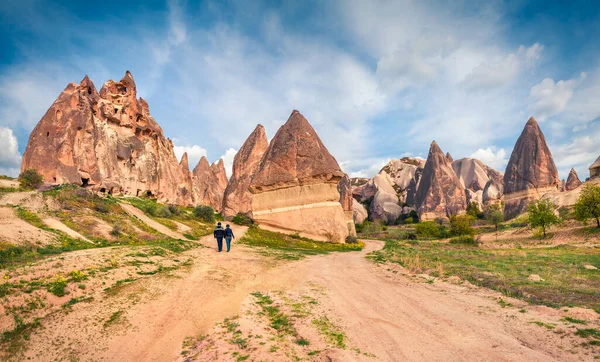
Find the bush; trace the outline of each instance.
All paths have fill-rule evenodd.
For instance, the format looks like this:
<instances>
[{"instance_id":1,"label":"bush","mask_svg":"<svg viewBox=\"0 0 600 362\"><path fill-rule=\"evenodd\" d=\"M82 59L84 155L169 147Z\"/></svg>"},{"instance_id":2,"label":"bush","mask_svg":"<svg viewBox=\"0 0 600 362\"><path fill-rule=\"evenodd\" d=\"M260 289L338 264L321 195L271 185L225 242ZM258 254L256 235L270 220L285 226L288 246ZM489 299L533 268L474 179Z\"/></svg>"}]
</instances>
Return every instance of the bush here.
<instances>
[{"instance_id":1,"label":"bush","mask_svg":"<svg viewBox=\"0 0 600 362\"><path fill-rule=\"evenodd\" d=\"M589 219L595 220L598 228L600 228L600 186L594 185L586 184L581 191L581 193L574 206L574 210L575 218L580 221L586 221Z\"/></svg>"},{"instance_id":2,"label":"bush","mask_svg":"<svg viewBox=\"0 0 600 362\"><path fill-rule=\"evenodd\" d=\"M356 227L357 232L361 232L365 234L370 234L379 233L383 231L383 229L382 225L378 223L374 223L370 221L365 221L361 224L357 225L357 229Z\"/></svg>"},{"instance_id":3,"label":"bush","mask_svg":"<svg viewBox=\"0 0 600 362\"><path fill-rule=\"evenodd\" d=\"M113 236L117 237L121 235L121 226L119 225L114 225L110 233Z\"/></svg>"},{"instance_id":4,"label":"bush","mask_svg":"<svg viewBox=\"0 0 600 362\"><path fill-rule=\"evenodd\" d=\"M155 203L150 202L148 203L143 204L142 209L145 213L151 216L156 216L158 207Z\"/></svg>"},{"instance_id":5,"label":"bush","mask_svg":"<svg viewBox=\"0 0 600 362\"><path fill-rule=\"evenodd\" d=\"M496 204L490 204L486 206L484 213L486 220L488 220L491 224L495 226L496 234L498 231L498 227L504 220L504 215L500 205Z\"/></svg>"},{"instance_id":6,"label":"bush","mask_svg":"<svg viewBox=\"0 0 600 362\"><path fill-rule=\"evenodd\" d=\"M214 211L212 207L204 205L200 205L194 209L194 216L206 222L210 223L214 222L215 218Z\"/></svg>"},{"instance_id":7,"label":"bush","mask_svg":"<svg viewBox=\"0 0 600 362\"><path fill-rule=\"evenodd\" d=\"M451 244L455 244L474 245L478 245L477 241L473 236L469 235L463 235L450 239L449 243Z\"/></svg>"},{"instance_id":8,"label":"bush","mask_svg":"<svg viewBox=\"0 0 600 362\"><path fill-rule=\"evenodd\" d=\"M26 189L36 189L43 185L43 177L34 169L29 169L22 172L19 176L18 180L20 183L21 188Z\"/></svg>"},{"instance_id":9,"label":"bush","mask_svg":"<svg viewBox=\"0 0 600 362\"><path fill-rule=\"evenodd\" d=\"M64 290L67 285L67 279L63 276L58 274L48 285L48 291L53 294L59 297L61 297L65 295L65 291Z\"/></svg>"},{"instance_id":10,"label":"bush","mask_svg":"<svg viewBox=\"0 0 600 362\"><path fill-rule=\"evenodd\" d=\"M472 217L468 215L453 215L450 219L450 231L451 235L457 236L466 235L474 235L475 233L474 229L471 227Z\"/></svg>"},{"instance_id":11,"label":"bush","mask_svg":"<svg viewBox=\"0 0 600 362\"><path fill-rule=\"evenodd\" d=\"M239 212L232 218L232 222L237 225L249 226L253 224L254 223L252 219L247 215L243 213Z\"/></svg>"},{"instance_id":12,"label":"bush","mask_svg":"<svg viewBox=\"0 0 600 362\"><path fill-rule=\"evenodd\" d=\"M174 215L171 212L169 207L167 206L162 206L157 210L156 215L157 216L163 218L170 218Z\"/></svg>"},{"instance_id":13,"label":"bush","mask_svg":"<svg viewBox=\"0 0 600 362\"><path fill-rule=\"evenodd\" d=\"M358 243L358 239L354 236L348 235L345 240L346 243L350 244L354 244Z\"/></svg>"},{"instance_id":14,"label":"bush","mask_svg":"<svg viewBox=\"0 0 600 362\"><path fill-rule=\"evenodd\" d=\"M178 206L174 205L168 205L168 209L172 215L177 216L181 214L181 211Z\"/></svg>"},{"instance_id":15,"label":"bush","mask_svg":"<svg viewBox=\"0 0 600 362\"><path fill-rule=\"evenodd\" d=\"M471 201L467 207L466 211L467 215L471 216L473 218L481 219L485 218L483 213L480 209L478 203L474 201Z\"/></svg>"},{"instance_id":16,"label":"bush","mask_svg":"<svg viewBox=\"0 0 600 362\"><path fill-rule=\"evenodd\" d=\"M422 222L415 225L415 230L418 236L422 237L433 238L438 238L440 235L440 230L439 226L436 223L429 221L425 222Z\"/></svg>"}]
</instances>

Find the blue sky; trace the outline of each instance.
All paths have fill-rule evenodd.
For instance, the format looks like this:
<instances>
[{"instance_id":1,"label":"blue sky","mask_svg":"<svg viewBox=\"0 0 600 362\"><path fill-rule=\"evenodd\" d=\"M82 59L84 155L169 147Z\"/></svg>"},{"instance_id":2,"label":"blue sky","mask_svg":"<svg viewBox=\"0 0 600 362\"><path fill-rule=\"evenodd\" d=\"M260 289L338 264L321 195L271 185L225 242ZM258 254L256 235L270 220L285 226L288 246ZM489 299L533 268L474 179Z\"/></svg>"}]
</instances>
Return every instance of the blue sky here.
<instances>
[{"instance_id":1,"label":"blue sky","mask_svg":"<svg viewBox=\"0 0 600 362\"><path fill-rule=\"evenodd\" d=\"M588 176L587 168L600 154L600 7L596 1L282 1L104 1L91 6L85 1L3 0L0 9L0 173L16 174L30 132L69 81L79 82L87 73L99 89L108 78L118 80L130 69L137 83L138 94L148 100L151 112L175 145L178 156L187 150L192 168L202 154L213 162L223 157L227 164L258 122L264 125L270 138L296 108L310 121L344 170L354 176L372 176L390 159L408 155L426 157L430 142L435 139L444 151L449 151L455 159L474 156L503 172L515 141L530 115L539 121L563 179L574 166L582 179Z\"/></svg>"}]
</instances>

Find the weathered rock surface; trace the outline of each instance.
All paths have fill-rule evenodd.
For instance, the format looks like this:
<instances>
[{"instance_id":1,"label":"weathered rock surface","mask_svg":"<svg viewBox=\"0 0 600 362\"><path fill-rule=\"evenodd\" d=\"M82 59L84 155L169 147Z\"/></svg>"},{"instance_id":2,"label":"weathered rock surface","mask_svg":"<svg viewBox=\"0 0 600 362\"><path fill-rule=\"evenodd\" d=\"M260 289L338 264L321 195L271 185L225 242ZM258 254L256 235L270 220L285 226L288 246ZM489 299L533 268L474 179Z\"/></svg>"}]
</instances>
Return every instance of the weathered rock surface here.
<instances>
[{"instance_id":1,"label":"weathered rock surface","mask_svg":"<svg viewBox=\"0 0 600 362\"><path fill-rule=\"evenodd\" d=\"M426 160L414 158L405 157L398 160L392 160L385 165L379 173L387 175L391 181L391 184L396 191L397 194L400 195L400 201L405 202L407 198L407 190L413 180L418 169L423 169Z\"/></svg>"},{"instance_id":2,"label":"weathered rock surface","mask_svg":"<svg viewBox=\"0 0 600 362\"><path fill-rule=\"evenodd\" d=\"M502 200L503 194L503 187L502 183L498 183L495 179L490 179L486 184L483 190L482 199L483 204L486 205L491 203L500 204Z\"/></svg>"},{"instance_id":3,"label":"weathered rock surface","mask_svg":"<svg viewBox=\"0 0 600 362\"><path fill-rule=\"evenodd\" d=\"M370 204L370 217L371 221L382 220L387 223L393 223L402 213L402 209L399 204L399 200L396 191L392 185L393 182L387 173L379 173L368 183L373 186L369 187L374 191L373 199Z\"/></svg>"},{"instance_id":4,"label":"weathered rock surface","mask_svg":"<svg viewBox=\"0 0 600 362\"><path fill-rule=\"evenodd\" d=\"M420 181L416 196L417 204L417 212L421 220L431 220L440 217L445 218L451 215L460 213L466 211L466 198L465 191L456 175L446 157L434 140L431 145L426 163Z\"/></svg>"},{"instance_id":5,"label":"weathered rock surface","mask_svg":"<svg viewBox=\"0 0 600 362\"><path fill-rule=\"evenodd\" d=\"M368 178L351 178L352 194L353 198L357 200L362 200L362 196L364 186L370 181Z\"/></svg>"},{"instance_id":6,"label":"weathered rock surface","mask_svg":"<svg viewBox=\"0 0 600 362\"><path fill-rule=\"evenodd\" d=\"M453 163L454 161L454 160L450 153L448 152L446 153L446 157L448 161L448 162Z\"/></svg>"},{"instance_id":7,"label":"weathered rock surface","mask_svg":"<svg viewBox=\"0 0 600 362\"><path fill-rule=\"evenodd\" d=\"M504 175L504 185L505 219L510 219L526 211L528 204L532 201L538 199L548 192L558 191L560 180L550 151L546 143L545 138L536 120L532 116L527 122L524 129L517 141L513 150Z\"/></svg>"},{"instance_id":8,"label":"weathered rock surface","mask_svg":"<svg viewBox=\"0 0 600 362\"><path fill-rule=\"evenodd\" d=\"M368 217L368 213L366 208L360 203L357 200L353 199L353 206L352 204L353 212L353 219L356 224L360 224L364 222Z\"/></svg>"},{"instance_id":9,"label":"weathered rock surface","mask_svg":"<svg viewBox=\"0 0 600 362\"><path fill-rule=\"evenodd\" d=\"M87 75L79 84L70 83L51 106L32 132L22 162L21 170L36 169L44 178L44 182L56 184L71 183L86 186L98 191L131 195L145 195L157 197L159 201L182 205L193 205L197 203L187 174L183 172L174 153L172 142L165 137L162 130L151 115L146 100L136 98L136 85L131 73L127 72L120 82L106 81L99 93Z\"/></svg>"},{"instance_id":10,"label":"weathered rock surface","mask_svg":"<svg viewBox=\"0 0 600 362\"><path fill-rule=\"evenodd\" d=\"M564 187L566 192L574 189L580 186L582 183L577 174L574 168L572 168L569 173L566 183Z\"/></svg>"},{"instance_id":11,"label":"weathered rock surface","mask_svg":"<svg viewBox=\"0 0 600 362\"><path fill-rule=\"evenodd\" d=\"M337 187L344 175L334 157L330 154L310 124L298 111L294 110L285 124L280 128L270 144L261 162L258 172L253 179L249 188L252 195L252 213L255 221L260 225L284 231L297 232L317 240L343 242L347 236L355 233L353 223L349 223L340 202L340 194Z\"/></svg>"},{"instance_id":12,"label":"weathered rock surface","mask_svg":"<svg viewBox=\"0 0 600 362\"><path fill-rule=\"evenodd\" d=\"M225 217L232 217L239 213L250 214L252 207L252 195L249 190L252 178L257 172L262 158L268 147L268 142L265 130L262 125L258 125L246 140L234 158L231 178L225 192L224 198L223 213Z\"/></svg>"},{"instance_id":13,"label":"weathered rock surface","mask_svg":"<svg viewBox=\"0 0 600 362\"><path fill-rule=\"evenodd\" d=\"M479 160L471 158L463 158L453 162L452 167L463 187L463 188L475 191L483 190L487 182L491 179L502 182L503 174L489 167Z\"/></svg>"},{"instance_id":14,"label":"weathered rock surface","mask_svg":"<svg viewBox=\"0 0 600 362\"><path fill-rule=\"evenodd\" d=\"M594 178L600 176L600 156L599 156L589 168L590 176L590 178Z\"/></svg>"},{"instance_id":15,"label":"weathered rock surface","mask_svg":"<svg viewBox=\"0 0 600 362\"><path fill-rule=\"evenodd\" d=\"M216 212L222 212L224 194L228 184L226 173L223 160L219 158L219 161L209 165L208 160L203 155L192 172L194 177L194 192L196 195L197 203L200 204L211 206Z\"/></svg>"}]
</instances>

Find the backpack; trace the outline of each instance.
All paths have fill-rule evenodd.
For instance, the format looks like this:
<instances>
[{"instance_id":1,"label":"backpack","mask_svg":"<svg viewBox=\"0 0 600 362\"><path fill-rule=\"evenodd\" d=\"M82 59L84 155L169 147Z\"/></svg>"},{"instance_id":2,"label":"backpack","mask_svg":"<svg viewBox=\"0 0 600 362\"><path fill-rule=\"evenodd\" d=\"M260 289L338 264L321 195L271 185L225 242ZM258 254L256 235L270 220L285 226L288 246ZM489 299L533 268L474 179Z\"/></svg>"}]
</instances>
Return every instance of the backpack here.
<instances>
[{"instance_id":1,"label":"backpack","mask_svg":"<svg viewBox=\"0 0 600 362\"><path fill-rule=\"evenodd\" d=\"M225 236L228 237L232 237L233 235L232 229L228 228L226 228L225 231Z\"/></svg>"}]
</instances>

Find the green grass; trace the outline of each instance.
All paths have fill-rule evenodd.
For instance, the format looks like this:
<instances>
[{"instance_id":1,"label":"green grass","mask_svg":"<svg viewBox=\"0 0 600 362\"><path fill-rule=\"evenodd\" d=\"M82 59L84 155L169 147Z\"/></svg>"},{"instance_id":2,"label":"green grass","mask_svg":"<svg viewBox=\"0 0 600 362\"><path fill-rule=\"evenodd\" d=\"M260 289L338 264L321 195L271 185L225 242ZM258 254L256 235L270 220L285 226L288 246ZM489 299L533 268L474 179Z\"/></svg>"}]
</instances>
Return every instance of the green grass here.
<instances>
[{"instance_id":1,"label":"green grass","mask_svg":"<svg viewBox=\"0 0 600 362\"><path fill-rule=\"evenodd\" d=\"M252 246L264 247L281 252L282 258L287 259L296 260L308 255L325 254L336 251L340 252L355 251L360 251L364 247L364 243L346 244L323 242L316 241L294 235L290 235L264 230L257 227L250 227L245 235L240 239L240 243Z\"/></svg>"},{"instance_id":2,"label":"green grass","mask_svg":"<svg viewBox=\"0 0 600 362\"><path fill-rule=\"evenodd\" d=\"M338 348L345 349L346 347L346 337L343 331L338 327L333 324L325 315L321 317L313 320L312 323L317 329L319 333L323 336L326 342Z\"/></svg>"},{"instance_id":3,"label":"green grass","mask_svg":"<svg viewBox=\"0 0 600 362\"><path fill-rule=\"evenodd\" d=\"M532 323L537 325L541 327L544 327L550 330L554 329L556 326L554 324L550 324L539 321L534 321L530 323Z\"/></svg>"},{"instance_id":4,"label":"green grass","mask_svg":"<svg viewBox=\"0 0 600 362\"><path fill-rule=\"evenodd\" d=\"M104 322L103 326L105 329L111 326L119 323L124 321L124 310L120 310L115 312Z\"/></svg>"},{"instance_id":5,"label":"green grass","mask_svg":"<svg viewBox=\"0 0 600 362\"><path fill-rule=\"evenodd\" d=\"M563 321L575 324L586 324L588 323L584 320L582 320L574 318L567 316L561 319L563 320Z\"/></svg>"},{"instance_id":6,"label":"green grass","mask_svg":"<svg viewBox=\"0 0 600 362\"><path fill-rule=\"evenodd\" d=\"M288 316L282 312L278 306L275 306L273 301L268 295L264 295L259 292L255 292L250 294L256 298L256 304L262 307L262 312L268 317L270 322L269 326L274 329L281 334L287 334L292 335L296 334L295 328L293 326Z\"/></svg>"},{"instance_id":7,"label":"green grass","mask_svg":"<svg viewBox=\"0 0 600 362\"><path fill-rule=\"evenodd\" d=\"M391 262L398 263L414 273L428 273L438 277L438 270L443 270L444 276L455 275L474 284L497 290L508 296L520 298L535 304L542 304L554 307L563 306L579 306L600 310L600 300L598 296L600 281L600 274L595 270L586 270L581 266L585 264L600 266L600 254L595 248L579 248L568 246L562 246L547 248L482 249L437 242L420 242L414 245L393 241L387 241L383 249L369 254L369 258L375 262ZM539 274L545 281L536 283L527 279L530 274Z\"/></svg>"},{"instance_id":8,"label":"green grass","mask_svg":"<svg viewBox=\"0 0 600 362\"><path fill-rule=\"evenodd\" d=\"M590 328L588 329L577 329L576 333L574 334L583 338L590 338L600 339L600 331L596 329Z\"/></svg>"}]
</instances>

